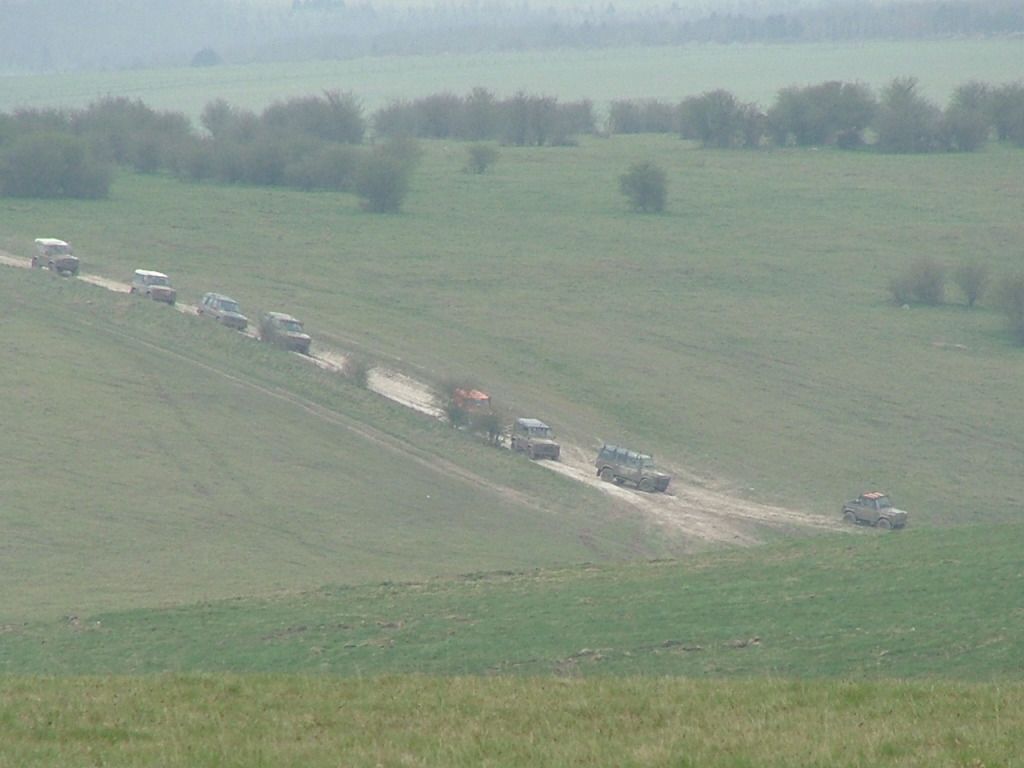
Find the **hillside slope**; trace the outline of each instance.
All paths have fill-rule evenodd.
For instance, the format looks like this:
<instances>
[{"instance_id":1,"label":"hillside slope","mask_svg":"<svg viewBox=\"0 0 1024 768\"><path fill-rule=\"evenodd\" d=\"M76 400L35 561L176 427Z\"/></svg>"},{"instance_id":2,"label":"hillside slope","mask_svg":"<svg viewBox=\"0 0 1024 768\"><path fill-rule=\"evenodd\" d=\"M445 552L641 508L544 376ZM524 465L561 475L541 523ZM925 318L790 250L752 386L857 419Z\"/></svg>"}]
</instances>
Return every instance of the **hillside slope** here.
<instances>
[{"instance_id":1,"label":"hillside slope","mask_svg":"<svg viewBox=\"0 0 1024 768\"><path fill-rule=\"evenodd\" d=\"M502 452L490 451L435 421L398 407L295 358L205 321L72 280L0 266L0 302L6 311L0 346L0 419L5 431L0 458L5 467L0 515L3 589L0 601L2 619L81 614L101 610L316 587L324 583L416 578L494 568L517 568L661 553L679 548L640 517L623 515L602 496Z\"/></svg>"},{"instance_id":2,"label":"hillside slope","mask_svg":"<svg viewBox=\"0 0 1024 768\"><path fill-rule=\"evenodd\" d=\"M77 244L87 270L121 281L141 264L137 243L146 242L145 265L170 271L185 301L219 288L251 308L287 308L303 318L316 336L338 347L383 355L438 381L450 374L472 377L510 410L543 418L574 444L592 449L603 439L649 451L689 482L808 513L833 516L844 497L878 486L915 513L915 524L1011 521L1024 499L1020 435L1024 429L1024 364L992 291L969 311L951 283L944 306L901 309L891 303L887 283L924 254L951 270L970 262L987 266L995 284L1019 269L1019 243L1024 241L1024 152L995 145L980 153L910 156L828 151L719 152L698 150L674 137L615 137L559 148L504 148L492 172L464 174L465 148L457 143L427 142L404 212L396 216L367 215L352 195L188 184L160 177L120 176L107 202L33 201L11 207L0 246L22 255L38 232L61 234ZM629 213L614 180L639 157L662 164L669 176L669 211L660 217Z\"/></svg>"}]
</instances>

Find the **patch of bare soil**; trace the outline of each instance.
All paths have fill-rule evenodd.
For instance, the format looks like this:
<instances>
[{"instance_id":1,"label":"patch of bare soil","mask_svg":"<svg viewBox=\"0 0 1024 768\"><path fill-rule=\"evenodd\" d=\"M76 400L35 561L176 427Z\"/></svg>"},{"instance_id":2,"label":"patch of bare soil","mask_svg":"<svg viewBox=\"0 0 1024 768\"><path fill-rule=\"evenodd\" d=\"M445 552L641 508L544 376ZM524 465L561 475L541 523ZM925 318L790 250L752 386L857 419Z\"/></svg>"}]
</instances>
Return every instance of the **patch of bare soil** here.
<instances>
[{"instance_id":1,"label":"patch of bare soil","mask_svg":"<svg viewBox=\"0 0 1024 768\"><path fill-rule=\"evenodd\" d=\"M83 281L114 292L125 293L130 293L130 284L105 278L99 276L87 274L80 274L79 279Z\"/></svg>"}]
</instances>

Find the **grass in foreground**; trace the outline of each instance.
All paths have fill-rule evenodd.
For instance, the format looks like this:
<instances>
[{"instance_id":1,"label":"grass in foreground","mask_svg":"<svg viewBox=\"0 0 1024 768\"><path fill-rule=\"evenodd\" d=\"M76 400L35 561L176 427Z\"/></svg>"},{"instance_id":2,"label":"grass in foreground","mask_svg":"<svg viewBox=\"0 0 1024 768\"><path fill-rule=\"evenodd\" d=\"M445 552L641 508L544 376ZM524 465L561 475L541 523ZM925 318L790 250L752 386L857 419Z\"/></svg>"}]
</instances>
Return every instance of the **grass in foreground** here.
<instances>
[{"instance_id":1,"label":"grass in foreground","mask_svg":"<svg viewBox=\"0 0 1024 768\"><path fill-rule=\"evenodd\" d=\"M420 673L435 674L760 676L865 678L920 677L993 681L1020 680L1024 669L1024 614L1010 597L1020 592L1019 526L969 528L856 535L645 564L470 575L415 583L330 588L269 599L240 599L167 609L83 615L68 621L6 625L0 635L0 673L69 674L184 672L326 673L350 676Z\"/></svg>"},{"instance_id":2,"label":"grass in foreground","mask_svg":"<svg viewBox=\"0 0 1024 768\"><path fill-rule=\"evenodd\" d=\"M0 681L0 723L4 728L0 766L64 765L228 767L275 766L559 766L736 767L855 766L988 767L1016 765L1024 746L1024 687L883 681L875 683L763 680L741 682L632 679L581 680L484 678L390 678L341 681L309 677L207 677L86 678L64 679L9 678Z\"/></svg>"}]
</instances>

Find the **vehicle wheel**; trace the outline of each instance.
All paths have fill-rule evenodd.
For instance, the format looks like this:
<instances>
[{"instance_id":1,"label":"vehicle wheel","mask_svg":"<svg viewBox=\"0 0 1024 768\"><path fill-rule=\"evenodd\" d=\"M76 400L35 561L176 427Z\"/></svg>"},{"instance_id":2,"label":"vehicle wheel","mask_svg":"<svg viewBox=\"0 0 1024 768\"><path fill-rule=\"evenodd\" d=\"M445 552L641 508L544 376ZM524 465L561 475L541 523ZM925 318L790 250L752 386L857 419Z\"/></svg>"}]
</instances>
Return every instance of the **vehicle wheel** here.
<instances>
[{"instance_id":1,"label":"vehicle wheel","mask_svg":"<svg viewBox=\"0 0 1024 768\"><path fill-rule=\"evenodd\" d=\"M34 268L38 268L41 266L39 261L37 257L33 256L31 259L31 267Z\"/></svg>"},{"instance_id":2,"label":"vehicle wheel","mask_svg":"<svg viewBox=\"0 0 1024 768\"><path fill-rule=\"evenodd\" d=\"M877 521L876 526L877 528L887 530L893 528L890 520L886 518L881 518Z\"/></svg>"},{"instance_id":3,"label":"vehicle wheel","mask_svg":"<svg viewBox=\"0 0 1024 768\"><path fill-rule=\"evenodd\" d=\"M654 484L652 480L648 478L643 478L638 484L638 489L645 492L653 492L654 488Z\"/></svg>"},{"instance_id":4,"label":"vehicle wheel","mask_svg":"<svg viewBox=\"0 0 1024 768\"><path fill-rule=\"evenodd\" d=\"M843 515L843 520L848 523L852 524L856 524L857 520L853 512L846 510Z\"/></svg>"},{"instance_id":5,"label":"vehicle wheel","mask_svg":"<svg viewBox=\"0 0 1024 768\"><path fill-rule=\"evenodd\" d=\"M604 467L599 471L599 476L603 481L608 482L612 482L616 480L613 472L610 467Z\"/></svg>"},{"instance_id":6,"label":"vehicle wheel","mask_svg":"<svg viewBox=\"0 0 1024 768\"><path fill-rule=\"evenodd\" d=\"M529 459L534 460L536 459L535 450L531 447L527 448L527 452Z\"/></svg>"}]
</instances>

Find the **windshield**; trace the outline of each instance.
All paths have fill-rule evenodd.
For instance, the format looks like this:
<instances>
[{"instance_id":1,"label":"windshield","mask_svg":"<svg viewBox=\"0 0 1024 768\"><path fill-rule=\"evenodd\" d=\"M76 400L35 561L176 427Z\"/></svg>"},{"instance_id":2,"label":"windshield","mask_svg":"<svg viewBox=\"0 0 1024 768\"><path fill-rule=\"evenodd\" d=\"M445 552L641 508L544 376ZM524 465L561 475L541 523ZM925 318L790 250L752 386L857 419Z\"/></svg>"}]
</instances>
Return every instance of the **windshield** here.
<instances>
[{"instance_id":1,"label":"windshield","mask_svg":"<svg viewBox=\"0 0 1024 768\"><path fill-rule=\"evenodd\" d=\"M148 285L169 286L170 282L168 278L164 276L157 276L149 275L144 278L144 282Z\"/></svg>"},{"instance_id":2,"label":"windshield","mask_svg":"<svg viewBox=\"0 0 1024 768\"><path fill-rule=\"evenodd\" d=\"M876 500L876 504L878 508L889 508L893 506L889 498L885 496L881 496Z\"/></svg>"},{"instance_id":3,"label":"windshield","mask_svg":"<svg viewBox=\"0 0 1024 768\"><path fill-rule=\"evenodd\" d=\"M655 464L653 458L654 457L644 455L640 457L641 466L647 468L654 468Z\"/></svg>"},{"instance_id":4,"label":"windshield","mask_svg":"<svg viewBox=\"0 0 1024 768\"><path fill-rule=\"evenodd\" d=\"M220 300L219 305L220 309L227 312L239 313L239 306L237 302L230 300Z\"/></svg>"},{"instance_id":5,"label":"windshield","mask_svg":"<svg viewBox=\"0 0 1024 768\"><path fill-rule=\"evenodd\" d=\"M282 328L288 332L295 333L303 333L303 327L300 322L293 320L281 320L280 323Z\"/></svg>"},{"instance_id":6,"label":"windshield","mask_svg":"<svg viewBox=\"0 0 1024 768\"><path fill-rule=\"evenodd\" d=\"M70 246L66 245L50 245L45 248L46 254L50 256L57 255L68 255L72 254L72 250Z\"/></svg>"},{"instance_id":7,"label":"windshield","mask_svg":"<svg viewBox=\"0 0 1024 768\"><path fill-rule=\"evenodd\" d=\"M533 427L529 430L532 435L540 437L551 437L551 429L547 427Z\"/></svg>"}]
</instances>

